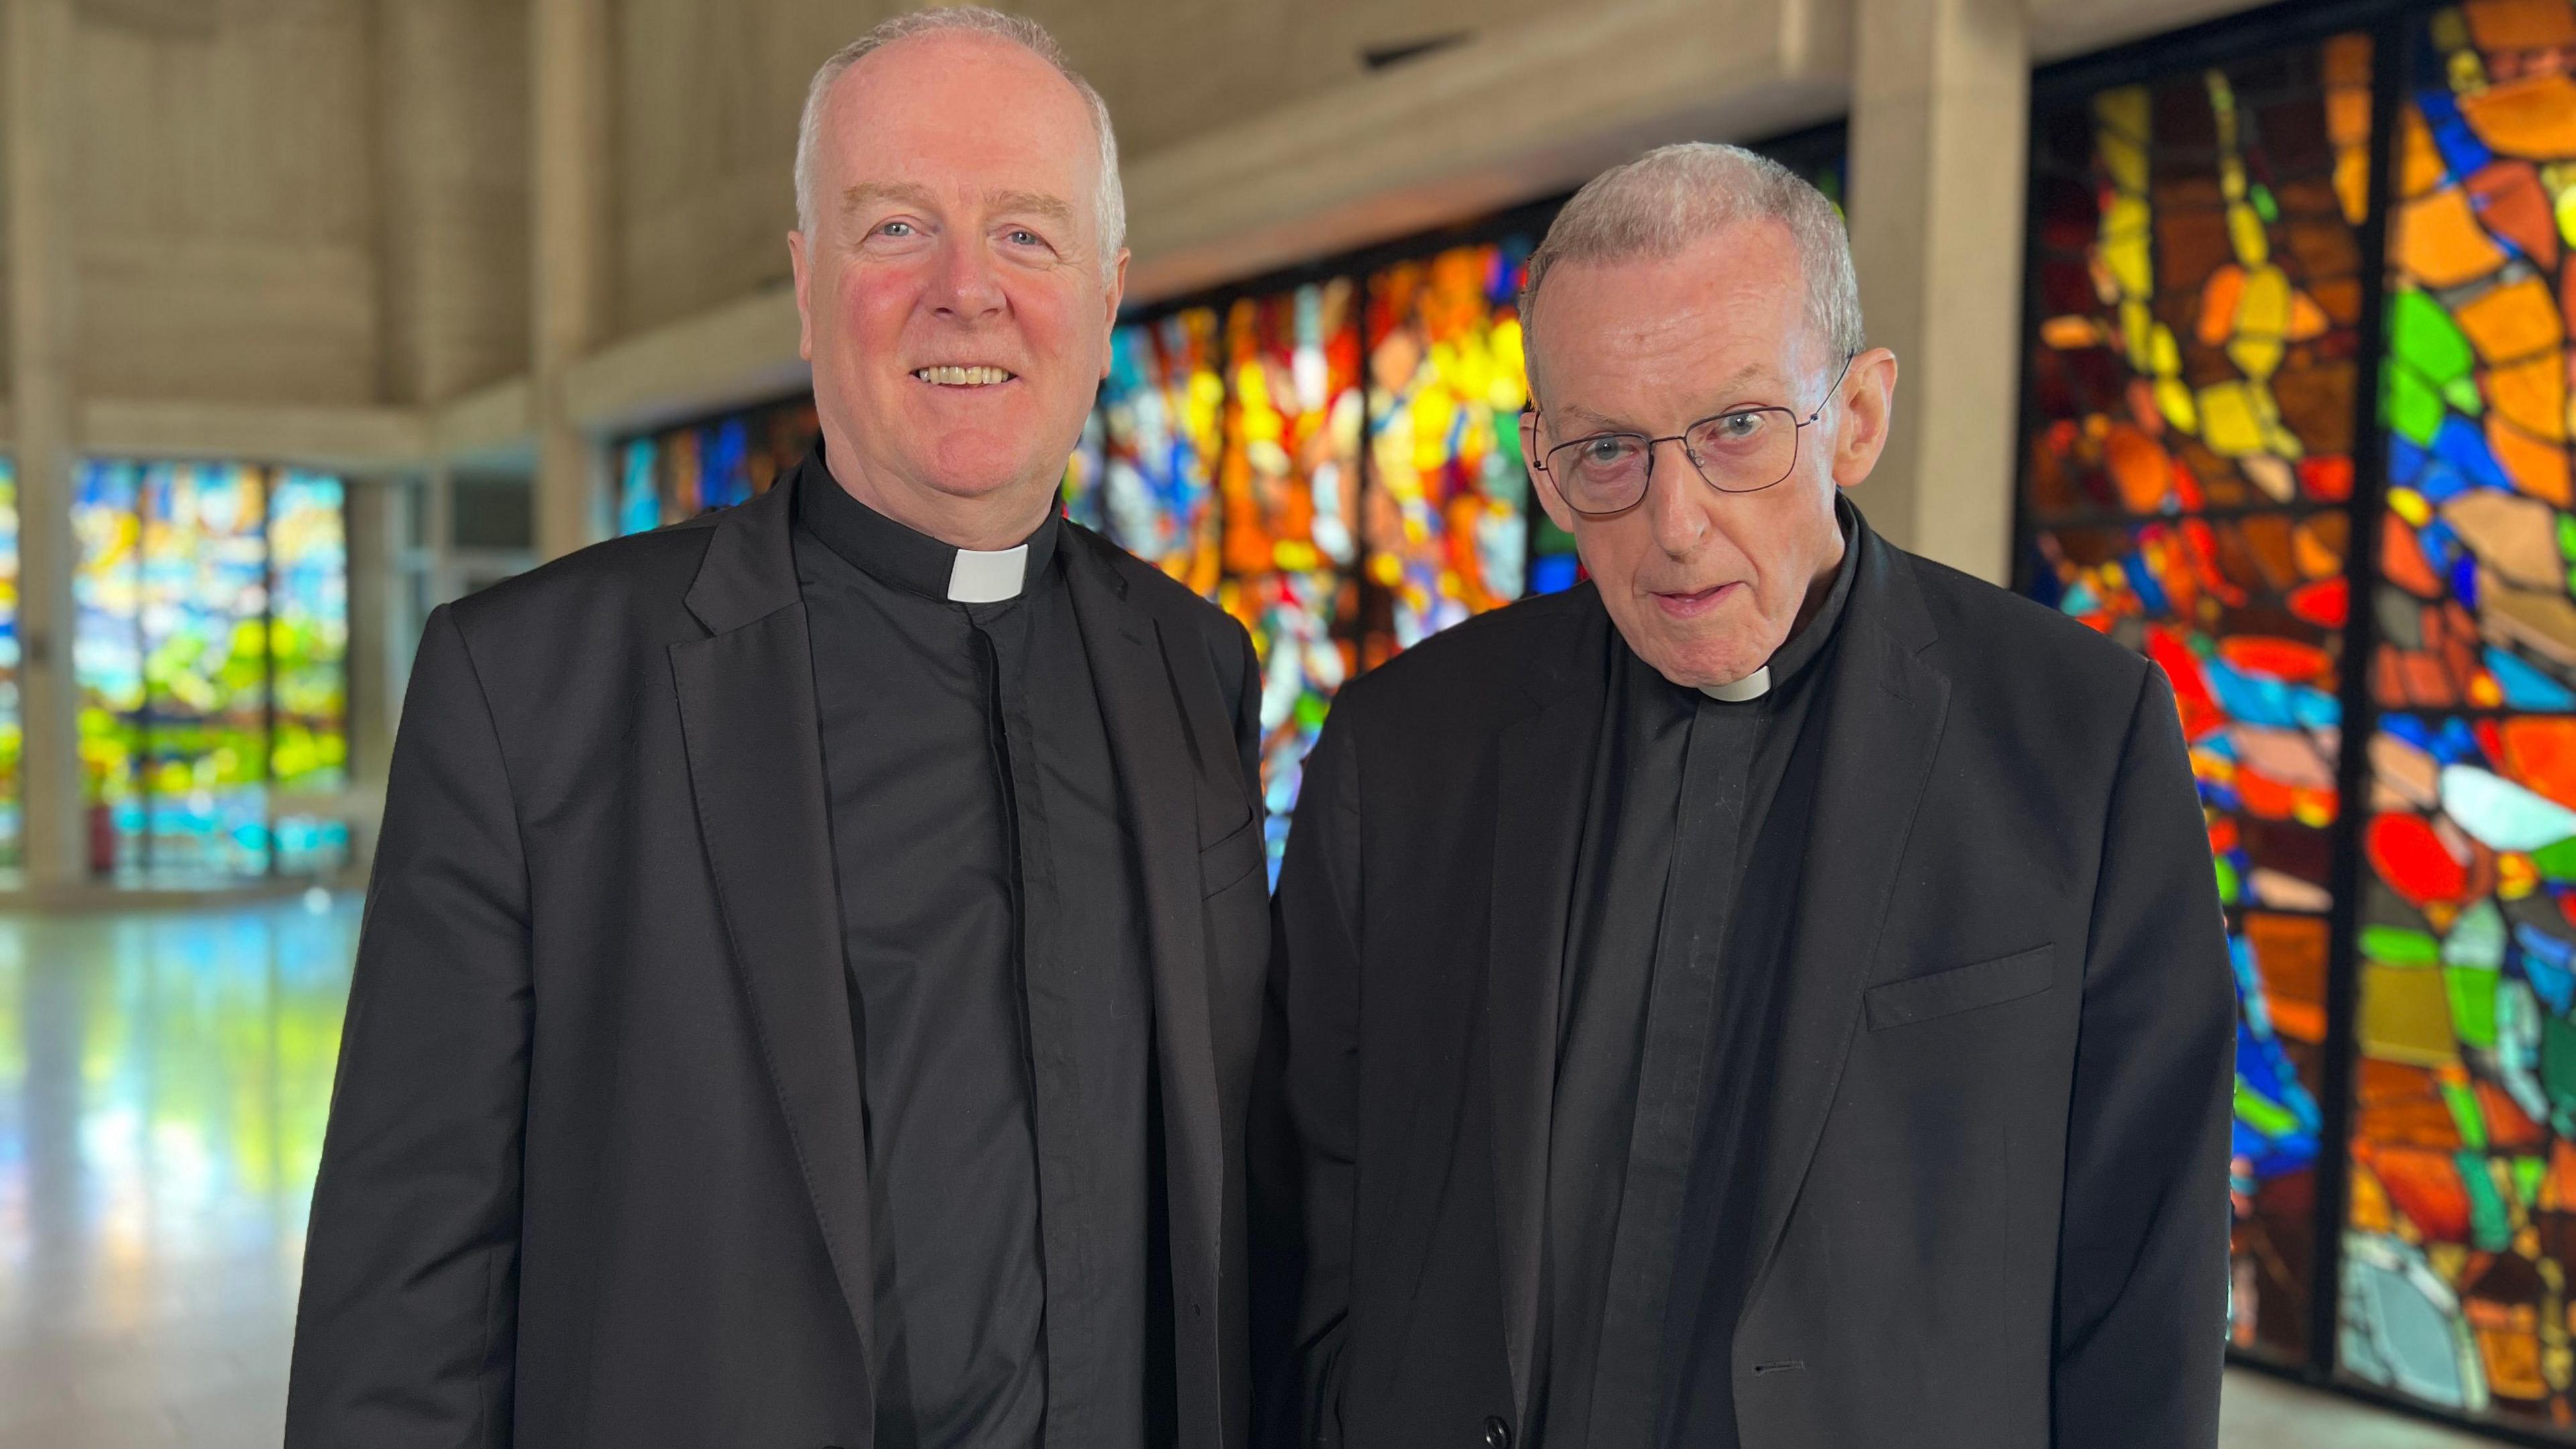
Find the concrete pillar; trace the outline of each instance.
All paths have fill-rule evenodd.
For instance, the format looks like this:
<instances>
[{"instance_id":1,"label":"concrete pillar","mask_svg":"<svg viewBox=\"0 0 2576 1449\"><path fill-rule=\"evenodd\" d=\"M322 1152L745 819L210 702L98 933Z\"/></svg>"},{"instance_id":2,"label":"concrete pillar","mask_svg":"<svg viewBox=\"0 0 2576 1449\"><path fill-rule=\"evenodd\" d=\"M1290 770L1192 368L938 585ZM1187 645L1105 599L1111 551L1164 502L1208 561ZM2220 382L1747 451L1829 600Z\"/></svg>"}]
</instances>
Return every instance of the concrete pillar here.
<instances>
[{"instance_id":1,"label":"concrete pillar","mask_svg":"<svg viewBox=\"0 0 2576 1449\"><path fill-rule=\"evenodd\" d=\"M5 156L11 333L9 339L20 516L19 701L24 743L21 767L24 856L29 887L40 890L74 884L86 875L86 835L73 648L75 620L72 581L78 557L69 514L75 465L75 285L77 277L71 82L75 36L71 0L0 0L0 156Z\"/></svg>"},{"instance_id":2,"label":"concrete pillar","mask_svg":"<svg viewBox=\"0 0 2576 1449\"><path fill-rule=\"evenodd\" d=\"M563 394L567 370L604 339L607 321L607 208L610 165L608 111L610 33L607 0L534 0L531 7L533 282L532 372L538 459L534 504L535 546L540 559L558 557L605 534L603 467L597 446L568 416Z\"/></svg>"},{"instance_id":3,"label":"concrete pillar","mask_svg":"<svg viewBox=\"0 0 2576 1449\"><path fill-rule=\"evenodd\" d=\"M1894 349L1901 367L1891 442L1871 479L1854 494L1876 528L1900 545L1995 582L2008 580L2017 440L2021 287L2031 65L2024 0L1855 0L1856 52L1850 135L1850 208L1853 247L1870 341Z\"/></svg>"}]
</instances>

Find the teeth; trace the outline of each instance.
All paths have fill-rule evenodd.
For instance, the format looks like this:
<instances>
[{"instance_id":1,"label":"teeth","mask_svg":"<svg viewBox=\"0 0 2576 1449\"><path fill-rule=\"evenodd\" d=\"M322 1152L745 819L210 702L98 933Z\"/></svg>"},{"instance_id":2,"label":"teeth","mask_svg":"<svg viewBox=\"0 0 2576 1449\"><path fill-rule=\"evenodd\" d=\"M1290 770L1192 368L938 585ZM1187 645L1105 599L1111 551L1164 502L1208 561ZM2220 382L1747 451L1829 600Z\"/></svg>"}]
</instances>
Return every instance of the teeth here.
<instances>
[{"instance_id":1,"label":"teeth","mask_svg":"<svg viewBox=\"0 0 2576 1449\"><path fill-rule=\"evenodd\" d=\"M1001 368L989 366L934 366L916 370L913 375L929 383L951 386L980 386L997 384L1010 380L1014 375Z\"/></svg>"}]
</instances>

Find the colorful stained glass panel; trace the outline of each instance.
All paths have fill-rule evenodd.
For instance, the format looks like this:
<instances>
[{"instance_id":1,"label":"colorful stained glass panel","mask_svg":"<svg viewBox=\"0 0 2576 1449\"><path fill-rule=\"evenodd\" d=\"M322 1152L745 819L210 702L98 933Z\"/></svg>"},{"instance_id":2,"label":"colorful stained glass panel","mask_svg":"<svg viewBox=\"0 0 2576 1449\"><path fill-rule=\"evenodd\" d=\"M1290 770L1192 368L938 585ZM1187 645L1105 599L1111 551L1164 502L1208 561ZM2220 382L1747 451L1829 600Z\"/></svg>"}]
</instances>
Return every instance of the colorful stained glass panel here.
<instances>
[{"instance_id":1,"label":"colorful stained glass panel","mask_svg":"<svg viewBox=\"0 0 2576 1449\"><path fill-rule=\"evenodd\" d=\"M2370 39L2351 35L2098 93L2033 125L2035 219L2023 501L2026 585L2037 597L2150 655L2172 680L2200 791L2241 989L2234 1144L2233 1342L2296 1363L2308 1357L2333 894L2359 339L2364 182Z\"/></svg>"},{"instance_id":2,"label":"colorful stained glass panel","mask_svg":"<svg viewBox=\"0 0 2576 1449\"><path fill-rule=\"evenodd\" d=\"M618 533L638 533L685 520L709 510L741 503L766 491L780 477L794 469L821 433L810 397L800 397L629 440L618 450Z\"/></svg>"},{"instance_id":3,"label":"colorful stained glass panel","mask_svg":"<svg viewBox=\"0 0 2576 1449\"><path fill-rule=\"evenodd\" d=\"M1319 732L1330 697L1357 665L1361 399L1358 287L1347 277L1268 296L1237 300L1227 315L1223 447L1217 472L1217 501L1222 523L1218 601L1250 629L1264 670L1262 763L1274 862L1283 841L1305 754Z\"/></svg>"},{"instance_id":4,"label":"colorful stained glass panel","mask_svg":"<svg viewBox=\"0 0 2576 1449\"><path fill-rule=\"evenodd\" d=\"M2419 17L2398 117L2387 234L2384 513L2369 538L2377 568L2370 695L2383 712L2371 737L2351 1151L2338 1361L2345 1374L2432 1406L2534 1430L2576 1425L2567 1276L2576 1259L2576 807L2576 530L2568 458L2567 238L2576 222L2576 10L2564 0L2520 0L2438 9Z\"/></svg>"},{"instance_id":5,"label":"colorful stained glass panel","mask_svg":"<svg viewBox=\"0 0 2576 1449\"><path fill-rule=\"evenodd\" d=\"M1100 529L1113 541L1199 593L1213 595L1220 570L1219 512L1215 488L1226 388L1218 350L1218 315L1208 308L1188 308L1154 322L1120 327L1113 333L1111 371L1102 388L1097 414L1102 430Z\"/></svg>"},{"instance_id":6,"label":"colorful stained glass panel","mask_svg":"<svg viewBox=\"0 0 2576 1449\"><path fill-rule=\"evenodd\" d=\"M1363 504L1366 575L1387 600L1363 636L1362 662L1369 666L1467 617L1521 597L1526 573L1528 486L1520 451L1519 413L1527 397L1517 302L1532 238L1517 237L1499 243L1461 247L1382 269L1368 278L1368 488Z\"/></svg>"}]
</instances>

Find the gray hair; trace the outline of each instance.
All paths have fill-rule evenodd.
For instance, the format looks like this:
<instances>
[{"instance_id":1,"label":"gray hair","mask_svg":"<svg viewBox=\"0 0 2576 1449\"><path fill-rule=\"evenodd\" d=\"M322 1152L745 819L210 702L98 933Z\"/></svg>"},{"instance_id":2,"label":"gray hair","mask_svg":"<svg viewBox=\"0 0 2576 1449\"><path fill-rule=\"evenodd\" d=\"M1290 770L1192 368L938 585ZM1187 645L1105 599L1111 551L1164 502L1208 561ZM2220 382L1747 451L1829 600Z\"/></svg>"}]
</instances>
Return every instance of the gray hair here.
<instances>
[{"instance_id":1,"label":"gray hair","mask_svg":"<svg viewBox=\"0 0 2576 1449\"><path fill-rule=\"evenodd\" d=\"M1528 262L1519 304L1526 352L1535 357L1535 306L1543 280L1556 265L1566 262L1607 262L1670 257L1728 224L1767 218L1787 227L1800 258L1808 321L1837 354L1855 355L1865 346L1859 295L1845 224L1830 199L1777 161L1737 146L1695 142L1663 146L1594 177L1563 207Z\"/></svg>"},{"instance_id":2,"label":"gray hair","mask_svg":"<svg viewBox=\"0 0 2576 1449\"><path fill-rule=\"evenodd\" d=\"M981 6L963 5L917 11L889 18L827 59L811 80L802 112L794 164L799 229L811 239L815 227L817 154L826 99L835 82L866 56L900 41L923 35L959 33L989 36L1015 44L1048 63L1073 86L1087 104L1098 137L1100 178L1095 204L1104 273L1112 273L1125 236L1125 214L1116 140L1107 106L1093 86L1073 68L1049 31L1033 20Z\"/></svg>"}]
</instances>

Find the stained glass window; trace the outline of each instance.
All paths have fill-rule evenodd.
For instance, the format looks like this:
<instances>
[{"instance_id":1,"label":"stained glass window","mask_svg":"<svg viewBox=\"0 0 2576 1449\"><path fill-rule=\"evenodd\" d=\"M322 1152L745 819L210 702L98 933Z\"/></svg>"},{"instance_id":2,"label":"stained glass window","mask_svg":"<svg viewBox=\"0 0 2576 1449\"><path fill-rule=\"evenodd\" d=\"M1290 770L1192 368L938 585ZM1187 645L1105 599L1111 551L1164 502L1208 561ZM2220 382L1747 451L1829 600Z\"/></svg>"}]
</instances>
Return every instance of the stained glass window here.
<instances>
[{"instance_id":1,"label":"stained glass window","mask_svg":"<svg viewBox=\"0 0 2576 1449\"><path fill-rule=\"evenodd\" d=\"M1517 303L1531 240L1526 237L1457 248L1383 268L1368 279L1368 486L1362 505L1367 574L1385 603L1371 613L1360 654L1369 666L1464 618L1521 597L1527 572L1528 487L1520 450L1519 414L1527 395Z\"/></svg>"},{"instance_id":2,"label":"stained glass window","mask_svg":"<svg viewBox=\"0 0 2576 1449\"><path fill-rule=\"evenodd\" d=\"M333 866L346 854L346 828L335 816L280 815L277 791L324 792L343 784L346 759L347 582L343 487L338 478L235 464L88 462L77 479L72 523L77 541L75 664L86 797L105 816L93 830L93 869L185 876Z\"/></svg>"},{"instance_id":3,"label":"stained glass window","mask_svg":"<svg viewBox=\"0 0 2576 1449\"><path fill-rule=\"evenodd\" d=\"M2025 585L2040 598L2152 656L2172 679L2201 794L2240 987L2234 1153L2234 1343L2297 1362L2309 1354L2338 805L2337 781L2362 279L2359 229L2366 216L2370 37L2347 35L2094 94L2033 124L2032 326L2023 491Z\"/></svg>"},{"instance_id":4,"label":"stained glass window","mask_svg":"<svg viewBox=\"0 0 2576 1449\"><path fill-rule=\"evenodd\" d=\"M2387 235L2386 508L2374 532L2378 578L2370 694L2382 713L2372 736L2360 928L2356 1074L2339 1359L2346 1373L2429 1404L2533 1427L2576 1423L2567 1280L2576 1245L2576 610L2570 591L2576 536L2568 459L2567 237L2576 223L2576 14L2565 0L2446 7L2417 17L2398 120Z\"/></svg>"},{"instance_id":5,"label":"stained glass window","mask_svg":"<svg viewBox=\"0 0 2576 1449\"><path fill-rule=\"evenodd\" d=\"M617 532L629 535L685 520L708 510L741 503L763 492L800 462L820 433L810 397L800 397L627 441L618 451Z\"/></svg>"},{"instance_id":6,"label":"stained glass window","mask_svg":"<svg viewBox=\"0 0 2576 1449\"><path fill-rule=\"evenodd\" d=\"M1225 393L1214 310L1183 308L1155 322L1122 326L1113 333L1111 371L1102 388L1096 415L1103 430L1099 526L1108 538L1202 594L1214 593L1220 566L1215 480Z\"/></svg>"},{"instance_id":7,"label":"stained glass window","mask_svg":"<svg viewBox=\"0 0 2576 1449\"><path fill-rule=\"evenodd\" d=\"M1330 697L1357 664L1361 400L1359 288L1343 277L1262 297L1237 299L1226 314L1223 446L1216 475L1222 526L1218 602L1250 629L1264 670L1261 753L1275 861L1307 752L1319 732Z\"/></svg>"}]
</instances>

